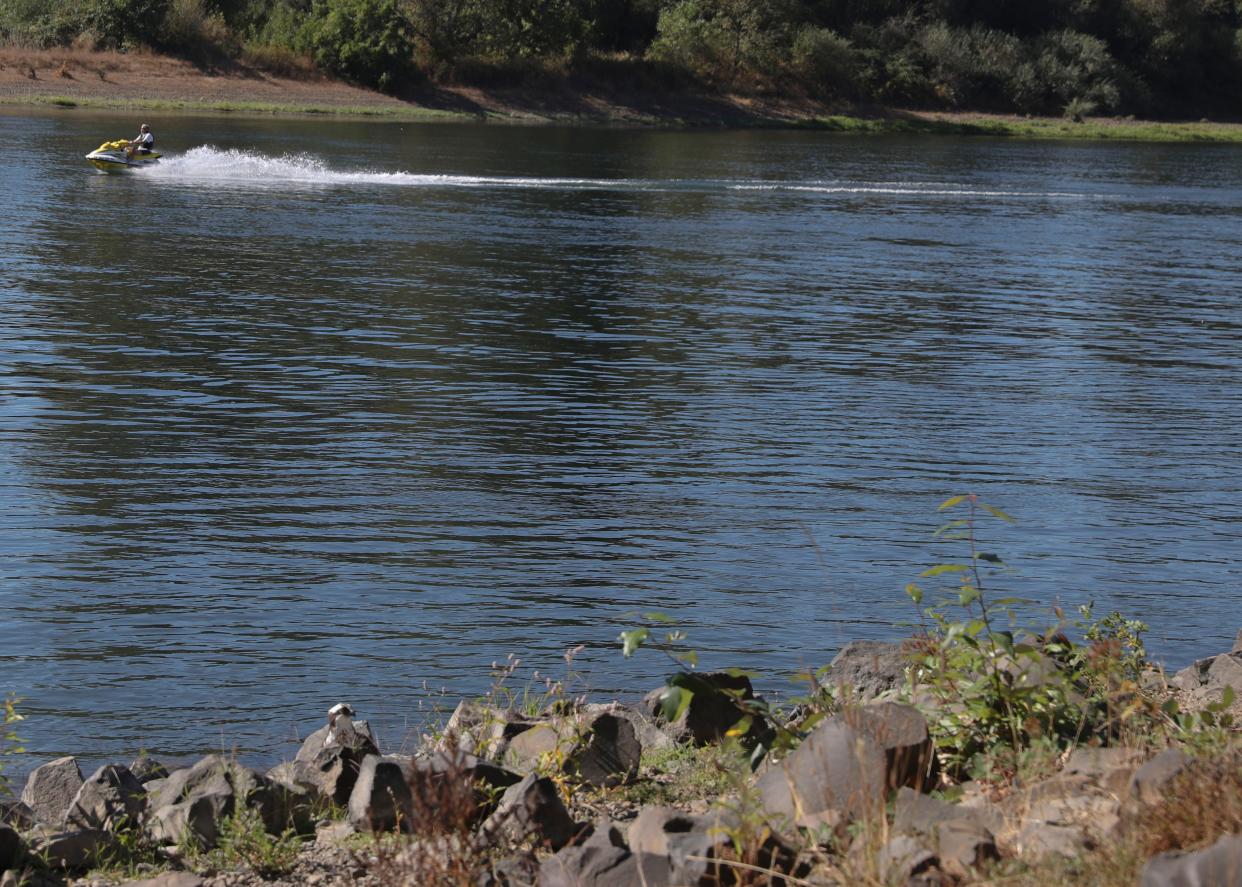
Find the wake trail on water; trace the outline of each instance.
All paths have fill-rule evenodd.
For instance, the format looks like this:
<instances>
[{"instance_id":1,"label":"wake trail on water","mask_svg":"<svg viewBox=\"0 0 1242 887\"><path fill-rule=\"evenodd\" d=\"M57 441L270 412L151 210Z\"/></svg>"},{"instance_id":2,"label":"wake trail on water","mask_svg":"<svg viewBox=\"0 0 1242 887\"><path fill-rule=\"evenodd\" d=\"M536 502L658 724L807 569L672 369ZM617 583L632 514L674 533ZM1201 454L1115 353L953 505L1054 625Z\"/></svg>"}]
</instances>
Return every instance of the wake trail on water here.
<instances>
[{"instance_id":1,"label":"wake trail on water","mask_svg":"<svg viewBox=\"0 0 1242 887\"><path fill-rule=\"evenodd\" d=\"M1030 198L1049 199L1082 198L1087 194L1060 192L990 190L952 183L846 182L811 182L550 177L460 175L333 169L321 158L308 154L270 156L251 152L202 146L182 154L163 158L158 165L137 171L144 177L173 184L279 189L351 186L381 186L414 188L515 189L583 191L701 192L779 192L833 195L878 195L920 197Z\"/></svg>"}]
</instances>

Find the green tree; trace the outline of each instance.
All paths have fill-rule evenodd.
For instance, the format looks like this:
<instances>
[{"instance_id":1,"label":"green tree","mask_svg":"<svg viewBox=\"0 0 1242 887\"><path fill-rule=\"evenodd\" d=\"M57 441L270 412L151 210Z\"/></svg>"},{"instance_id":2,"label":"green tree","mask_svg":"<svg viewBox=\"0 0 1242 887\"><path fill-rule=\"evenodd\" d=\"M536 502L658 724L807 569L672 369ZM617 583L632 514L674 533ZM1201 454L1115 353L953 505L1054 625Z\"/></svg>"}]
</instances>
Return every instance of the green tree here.
<instances>
[{"instance_id":1,"label":"green tree","mask_svg":"<svg viewBox=\"0 0 1242 887\"><path fill-rule=\"evenodd\" d=\"M305 25L300 36L320 68L360 84L387 90L393 88L411 70L414 44L410 24L394 0L316 0L312 9L312 18Z\"/></svg>"}]
</instances>

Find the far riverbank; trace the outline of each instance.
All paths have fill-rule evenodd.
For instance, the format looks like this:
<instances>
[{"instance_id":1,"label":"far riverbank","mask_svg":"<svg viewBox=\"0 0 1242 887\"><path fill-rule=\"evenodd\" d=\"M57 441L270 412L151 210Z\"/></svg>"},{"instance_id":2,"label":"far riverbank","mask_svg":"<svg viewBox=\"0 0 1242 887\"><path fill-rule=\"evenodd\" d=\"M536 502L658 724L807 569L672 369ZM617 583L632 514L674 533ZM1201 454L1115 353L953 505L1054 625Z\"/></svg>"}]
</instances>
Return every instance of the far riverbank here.
<instances>
[{"instance_id":1,"label":"far riverbank","mask_svg":"<svg viewBox=\"0 0 1242 887\"><path fill-rule=\"evenodd\" d=\"M1242 123L1204 121L1151 121L1128 118L1090 118L1084 121L963 112L931 112L884 108L840 107L802 98L613 91L606 94L553 88L548 90L430 86L399 98L310 74L287 78L241 65L209 70L178 59L144 53L85 52L73 50L35 51L9 48L0 50L0 106L75 108L163 113L219 113L294 116L331 116L427 122L477 122L638 127L719 127L802 129L870 135L915 134L1036 139L1078 139L1242 143Z\"/></svg>"}]
</instances>

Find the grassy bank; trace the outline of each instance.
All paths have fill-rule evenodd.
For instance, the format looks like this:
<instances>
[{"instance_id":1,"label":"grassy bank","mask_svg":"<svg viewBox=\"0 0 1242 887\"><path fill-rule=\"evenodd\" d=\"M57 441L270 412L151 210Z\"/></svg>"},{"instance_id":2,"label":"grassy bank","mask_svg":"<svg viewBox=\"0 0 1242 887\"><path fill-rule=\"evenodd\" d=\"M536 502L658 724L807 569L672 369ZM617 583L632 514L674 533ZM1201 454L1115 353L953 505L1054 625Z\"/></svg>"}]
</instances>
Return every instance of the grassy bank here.
<instances>
[{"instance_id":1,"label":"grassy bank","mask_svg":"<svg viewBox=\"0 0 1242 887\"><path fill-rule=\"evenodd\" d=\"M419 122L477 122L644 127L792 129L872 136L907 135L1033 139L1221 143L1242 143L1242 124L1209 122L1172 122L1090 117L1081 123L1059 118L1021 118L998 115L944 114L890 111L866 115L845 114L780 116L737 108L733 114L715 107L711 113L657 112L633 109L615 113L549 109L550 102L538 102L540 109L529 108L528 103L504 103L475 112L427 107L415 104L347 104L288 103L242 100L151 99L136 97L97 97L41 94L0 97L0 105L16 108L20 106L167 113L244 114L266 116L321 116Z\"/></svg>"}]
</instances>

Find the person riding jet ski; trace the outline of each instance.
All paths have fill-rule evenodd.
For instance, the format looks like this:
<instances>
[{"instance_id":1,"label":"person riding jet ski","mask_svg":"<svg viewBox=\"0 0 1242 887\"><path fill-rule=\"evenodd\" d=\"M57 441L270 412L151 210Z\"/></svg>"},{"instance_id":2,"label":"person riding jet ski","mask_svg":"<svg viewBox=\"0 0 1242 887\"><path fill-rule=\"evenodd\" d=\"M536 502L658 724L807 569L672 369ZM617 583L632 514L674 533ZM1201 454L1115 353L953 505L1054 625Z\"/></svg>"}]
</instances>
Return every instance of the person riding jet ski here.
<instances>
[{"instance_id":1,"label":"person riding jet ski","mask_svg":"<svg viewBox=\"0 0 1242 887\"><path fill-rule=\"evenodd\" d=\"M140 131L138 137L130 141L126 153L127 157L132 158L136 155L151 154L154 150L154 137L148 124L144 123L140 125Z\"/></svg>"}]
</instances>

